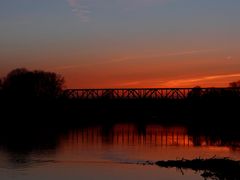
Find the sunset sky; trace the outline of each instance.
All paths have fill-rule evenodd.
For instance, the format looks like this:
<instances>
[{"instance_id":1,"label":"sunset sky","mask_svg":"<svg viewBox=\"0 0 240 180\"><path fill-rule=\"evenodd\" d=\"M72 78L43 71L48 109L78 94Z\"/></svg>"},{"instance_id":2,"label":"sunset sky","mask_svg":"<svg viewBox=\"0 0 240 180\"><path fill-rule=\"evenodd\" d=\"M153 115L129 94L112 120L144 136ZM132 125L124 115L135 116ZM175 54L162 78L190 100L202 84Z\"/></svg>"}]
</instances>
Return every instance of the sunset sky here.
<instances>
[{"instance_id":1,"label":"sunset sky","mask_svg":"<svg viewBox=\"0 0 240 180\"><path fill-rule=\"evenodd\" d=\"M1 77L14 68L23 67L33 70L38 69L57 72L64 76L68 88L88 88L163 87L192 87L198 85L205 87L220 86L227 86L230 81L240 80L240 0L235 0L0 0L0 73Z\"/></svg>"}]
</instances>

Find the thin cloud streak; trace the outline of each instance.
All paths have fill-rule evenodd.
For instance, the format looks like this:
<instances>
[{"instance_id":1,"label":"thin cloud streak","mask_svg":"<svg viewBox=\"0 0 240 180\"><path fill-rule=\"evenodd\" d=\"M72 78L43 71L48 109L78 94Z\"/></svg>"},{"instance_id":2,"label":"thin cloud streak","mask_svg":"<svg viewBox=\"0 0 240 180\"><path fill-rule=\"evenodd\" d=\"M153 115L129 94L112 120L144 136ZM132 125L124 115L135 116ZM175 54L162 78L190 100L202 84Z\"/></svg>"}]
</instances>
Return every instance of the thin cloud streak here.
<instances>
[{"instance_id":1,"label":"thin cloud streak","mask_svg":"<svg viewBox=\"0 0 240 180\"><path fill-rule=\"evenodd\" d=\"M173 80L164 81L156 80L146 80L140 81L142 80L131 81L117 84L114 86L121 87L148 87L157 88L164 87L162 88L175 87L193 87L197 85L202 82L209 84L214 84L214 82L208 82L211 81L216 80L229 78L240 77L240 73L236 73L234 74L229 74L215 75L207 76L196 78L179 79Z\"/></svg>"},{"instance_id":2,"label":"thin cloud streak","mask_svg":"<svg viewBox=\"0 0 240 180\"><path fill-rule=\"evenodd\" d=\"M218 50L216 49L204 49L202 50L195 50L187 51L172 53L167 54L164 56L179 56L192 55L196 54L205 53L214 52Z\"/></svg>"},{"instance_id":3,"label":"thin cloud streak","mask_svg":"<svg viewBox=\"0 0 240 180\"><path fill-rule=\"evenodd\" d=\"M109 61L105 61L101 62L98 62L86 64L76 65L72 65L60 66L50 67L46 69L50 70L66 70L80 68L84 68L98 65L102 65L110 63Z\"/></svg>"},{"instance_id":4,"label":"thin cloud streak","mask_svg":"<svg viewBox=\"0 0 240 180\"><path fill-rule=\"evenodd\" d=\"M162 85L169 86L179 86L184 85L182 86L189 84L193 84L199 82L215 80L228 78L239 77L240 77L240 73L236 73L234 74L230 74L214 75L208 76L197 78L186 79L172 80L166 82Z\"/></svg>"},{"instance_id":5,"label":"thin cloud streak","mask_svg":"<svg viewBox=\"0 0 240 180\"><path fill-rule=\"evenodd\" d=\"M163 57L178 56L195 55L195 54L208 53L217 51L217 49L205 49L201 50L195 50L179 52L175 52L159 55L140 56L128 56L120 58L112 59L111 62L121 62L133 60L138 59L142 59L159 58Z\"/></svg>"},{"instance_id":6,"label":"thin cloud streak","mask_svg":"<svg viewBox=\"0 0 240 180\"><path fill-rule=\"evenodd\" d=\"M83 1L81 0L67 0L68 3L72 11L75 15L79 17L82 22L89 22L90 18L89 16L91 12L88 7L89 6L83 5Z\"/></svg>"}]
</instances>

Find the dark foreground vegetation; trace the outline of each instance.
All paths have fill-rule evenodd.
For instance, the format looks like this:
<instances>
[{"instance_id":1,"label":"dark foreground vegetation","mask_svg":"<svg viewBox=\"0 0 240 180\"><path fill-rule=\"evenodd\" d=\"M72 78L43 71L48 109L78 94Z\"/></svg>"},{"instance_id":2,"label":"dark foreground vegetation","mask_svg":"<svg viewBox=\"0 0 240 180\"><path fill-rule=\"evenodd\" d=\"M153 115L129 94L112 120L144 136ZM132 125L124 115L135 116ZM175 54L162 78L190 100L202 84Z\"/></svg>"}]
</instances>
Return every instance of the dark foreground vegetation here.
<instances>
[{"instance_id":1,"label":"dark foreground vegetation","mask_svg":"<svg viewBox=\"0 0 240 180\"><path fill-rule=\"evenodd\" d=\"M207 159L203 159L199 158L191 160L181 159L183 160L178 160L160 161L156 162L156 165L166 168L171 168L175 167L179 169L183 172L182 169L189 169L193 170L197 172L201 172L201 176L206 179L209 178L209 179L230 180L236 180L240 179L240 161L236 161L225 158L221 159L217 158L213 158Z\"/></svg>"}]
</instances>

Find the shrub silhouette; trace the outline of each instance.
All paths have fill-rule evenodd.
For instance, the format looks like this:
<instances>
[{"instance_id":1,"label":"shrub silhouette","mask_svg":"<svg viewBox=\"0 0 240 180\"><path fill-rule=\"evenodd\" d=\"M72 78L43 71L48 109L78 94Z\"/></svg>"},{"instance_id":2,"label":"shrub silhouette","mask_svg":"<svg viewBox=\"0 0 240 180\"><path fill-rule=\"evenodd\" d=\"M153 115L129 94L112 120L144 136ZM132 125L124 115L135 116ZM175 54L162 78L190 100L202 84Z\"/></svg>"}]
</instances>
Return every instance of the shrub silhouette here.
<instances>
[{"instance_id":1,"label":"shrub silhouette","mask_svg":"<svg viewBox=\"0 0 240 180\"><path fill-rule=\"evenodd\" d=\"M240 88L240 80L238 81L229 83L229 86L235 88Z\"/></svg>"},{"instance_id":2,"label":"shrub silhouette","mask_svg":"<svg viewBox=\"0 0 240 180\"><path fill-rule=\"evenodd\" d=\"M188 94L188 98L195 98L193 99L197 98L200 98L203 94L202 90L200 86L197 86L193 88L192 91L191 90Z\"/></svg>"},{"instance_id":3,"label":"shrub silhouette","mask_svg":"<svg viewBox=\"0 0 240 180\"><path fill-rule=\"evenodd\" d=\"M8 98L21 99L34 99L39 98L44 99L55 98L62 94L63 87L64 83L64 79L62 76L52 72L36 71L28 71L27 69L21 68L13 70L9 73L7 75L2 81L2 89L4 96Z\"/></svg>"},{"instance_id":4,"label":"shrub silhouette","mask_svg":"<svg viewBox=\"0 0 240 180\"><path fill-rule=\"evenodd\" d=\"M2 98L2 79L0 79L0 98Z\"/></svg>"}]
</instances>

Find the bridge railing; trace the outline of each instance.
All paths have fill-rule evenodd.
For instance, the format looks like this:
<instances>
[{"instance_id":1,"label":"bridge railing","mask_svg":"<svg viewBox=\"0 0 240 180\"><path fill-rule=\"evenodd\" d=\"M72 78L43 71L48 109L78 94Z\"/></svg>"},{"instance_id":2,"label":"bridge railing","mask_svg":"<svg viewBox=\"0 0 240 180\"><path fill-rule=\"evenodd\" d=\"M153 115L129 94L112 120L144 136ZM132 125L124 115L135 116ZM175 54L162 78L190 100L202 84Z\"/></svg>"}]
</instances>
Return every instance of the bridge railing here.
<instances>
[{"instance_id":1,"label":"bridge railing","mask_svg":"<svg viewBox=\"0 0 240 180\"><path fill-rule=\"evenodd\" d=\"M64 91L65 96L71 99L126 99L185 99L189 97L198 96L202 96L208 94L216 94L220 95L233 94L240 96L240 88L134 88L128 89L68 89Z\"/></svg>"}]
</instances>

